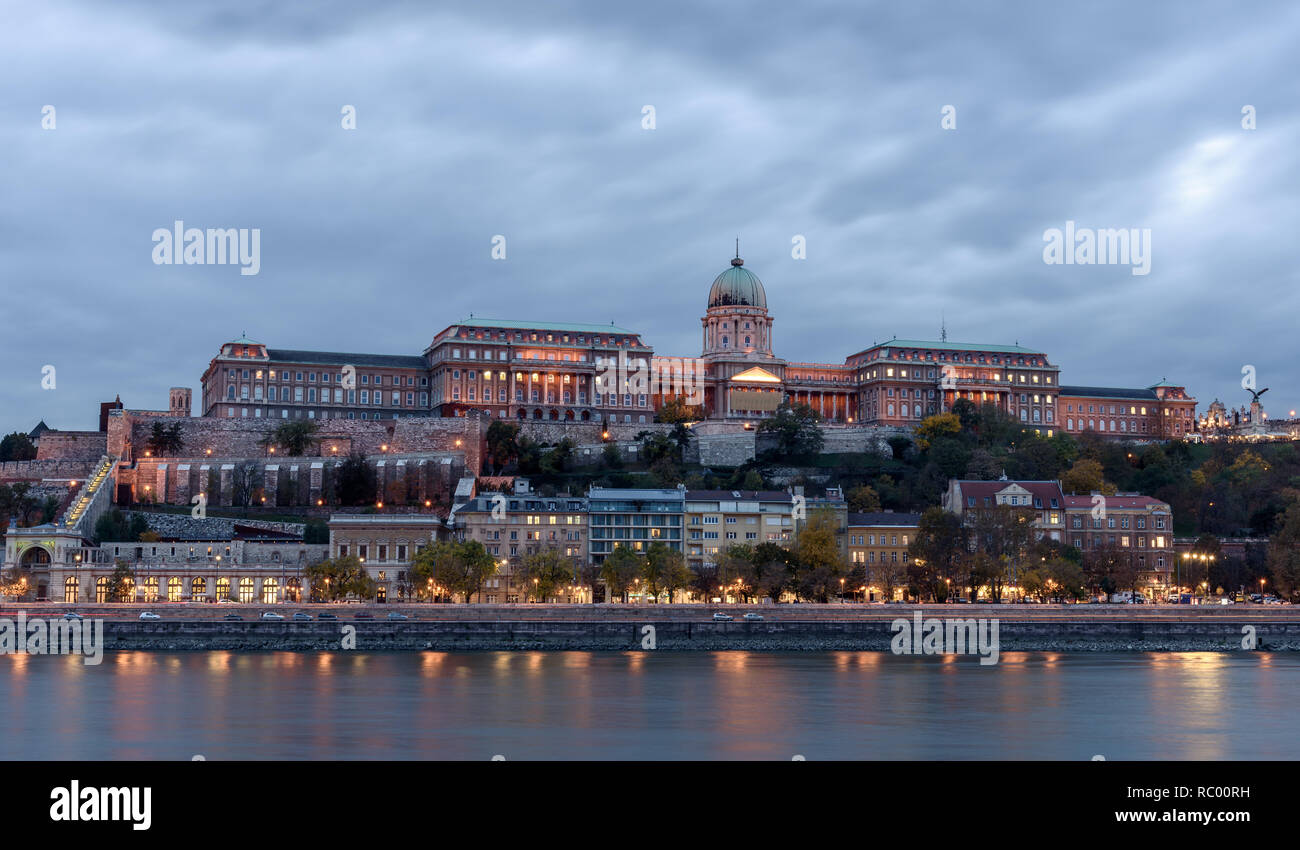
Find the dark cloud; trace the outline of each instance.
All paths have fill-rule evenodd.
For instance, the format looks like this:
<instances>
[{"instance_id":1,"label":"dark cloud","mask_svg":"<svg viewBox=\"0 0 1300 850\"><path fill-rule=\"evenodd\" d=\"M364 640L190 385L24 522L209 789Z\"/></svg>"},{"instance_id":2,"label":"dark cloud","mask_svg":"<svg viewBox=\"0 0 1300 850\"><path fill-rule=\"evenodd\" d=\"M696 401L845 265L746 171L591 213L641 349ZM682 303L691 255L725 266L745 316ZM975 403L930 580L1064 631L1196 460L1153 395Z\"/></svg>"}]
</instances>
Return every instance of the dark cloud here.
<instances>
[{"instance_id":1,"label":"dark cloud","mask_svg":"<svg viewBox=\"0 0 1300 850\"><path fill-rule=\"evenodd\" d=\"M879 339L936 336L942 314L954 339L1042 346L1071 383L1144 386L1162 377L1183 382L1202 400L1241 401L1240 366L1255 364L1275 414L1300 405L1288 344L1298 300L1294 255L1297 185L1293 58L1300 12L1281 3L925 4L481 3L439 7L420 2L218 2L93 4L56 1L8 9L0 40L7 80L0 92L0 255L8 306L0 336L0 431L29 428L41 417L57 428L93 427L97 402L120 394L128 406L162 407L169 385L194 386L218 344L243 332L276 346L418 354L438 330L466 315L608 322L635 327L663 354L696 354L705 295L739 234L747 265L765 280L781 357L835 362ZM1151 275L1136 278L1124 267L1044 266L1041 233L1070 219L1090 227L1151 227L1155 248ZM196 227L261 227L262 273L248 278L232 267L152 265L150 234L179 218ZM508 261L489 259L492 235L508 237ZM1240 129L1241 105L1257 107L1259 130ZM57 106L58 130L40 130L42 105ZM342 105L356 105L358 130L339 128ZM944 104L957 106L957 131L939 129ZM57 366L57 390L41 390L42 365ZM793 235L807 237L808 259L790 259ZM643 105L657 108L657 130L640 129Z\"/></svg>"}]
</instances>

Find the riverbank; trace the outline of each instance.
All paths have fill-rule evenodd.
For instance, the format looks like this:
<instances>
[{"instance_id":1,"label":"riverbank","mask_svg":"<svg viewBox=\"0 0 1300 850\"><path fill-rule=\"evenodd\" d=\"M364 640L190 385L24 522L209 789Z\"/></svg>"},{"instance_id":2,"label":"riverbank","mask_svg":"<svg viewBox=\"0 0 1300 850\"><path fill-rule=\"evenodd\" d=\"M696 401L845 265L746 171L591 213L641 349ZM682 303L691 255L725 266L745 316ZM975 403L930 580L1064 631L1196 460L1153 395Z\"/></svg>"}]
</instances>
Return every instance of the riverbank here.
<instances>
[{"instance_id":1,"label":"riverbank","mask_svg":"<svg viewBox=\"0 0 1300 850\"><path fill-rule=\"evenodd\" d=\"M802 651L888 651L896 630L889 621L680 622L649 619L641 622L483 621L311 622L105 622L105 650L169 650L314 651L348 649L363 651L566 650L597 651L688 650ZM1032 622L998 619L999 651L1123 652L1174 651L1240 651L1249 644L1242 639L1251 634L1256 649L1270 651L1300 651L1300 623L1251 623L1244 621L1167 622L1149 620Z\"/></svg>"},{"instance_id":2,"label":"riverbank","mask_svg":"<svg viewBox=\"0 0 1300 850\"><path fill-rule=\"evenodd\" d=\"M55 619L74 609L85 618L103 619L105 650L358 651L568 650L591 651L889 651L896 621L953 620L997 623L999 651L1122 652L1176 651L1193 652L1259 650L1300 652L1300 606L958 605L499 605L406 604L402 605L308 605L172 604L79 605L11 603L0 607L0 616ZM158 614L161 619L139 620L145 610ZM732 620L713 620L714 612L725 612ZM264 612L274 612L285 619L263 619ZM295 612L313 618L293 620Z\"/></svg>"}]
</instances>

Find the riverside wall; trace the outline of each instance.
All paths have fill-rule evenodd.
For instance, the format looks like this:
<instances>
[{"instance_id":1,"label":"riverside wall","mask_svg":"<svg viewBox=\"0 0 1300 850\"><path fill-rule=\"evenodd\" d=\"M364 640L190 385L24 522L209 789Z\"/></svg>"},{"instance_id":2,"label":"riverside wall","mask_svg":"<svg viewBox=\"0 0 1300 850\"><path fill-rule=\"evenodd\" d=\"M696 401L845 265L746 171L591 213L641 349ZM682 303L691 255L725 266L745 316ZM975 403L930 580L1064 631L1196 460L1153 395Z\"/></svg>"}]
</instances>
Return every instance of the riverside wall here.
<instances>
[{"instance_id":1,"label":"riverside wall","mask_svg":"<svg viewBox=\"0 0 1300 850\"><path fill-rule=\"evenodd\" d=\"M1271 611L1249 605L1203 613L1165 608L1139 612L1100 610L1078 613L1067 610L1039 611L973 610L971 606L846 606L751 606L727 606L735 621L712 621L712 606L588 606L338 605L273 606L288 619L296 609L318 616L323 610L336 614L338 621L269 621L258 619L269 606L195 605L76 607L87 618L106 612L105 649L284 651L342 650L349 635L356 651L423 650L565 650L612 651L647 650L646 638L653 633L654 650L827 651L889 651L896 618L912 621L916 609L927 619L998 619L1000 651L1119 652L1180 651L1244 651L1243 636L1251 629L1257 651L1300 651L1300 611ZM58 616L66 606L24 605L28 617ZM164 620L140 621L135 609L160 611ZM763 621L745 621L740 617L745 610L762 611ZM400 610L412 619L386 620L387 612ZM245 618L237 622L220 619L231 612ZM362 610L376 619L354 620ZM7 605L2 616L14 616Z\"/></svg>"}]
</instances>

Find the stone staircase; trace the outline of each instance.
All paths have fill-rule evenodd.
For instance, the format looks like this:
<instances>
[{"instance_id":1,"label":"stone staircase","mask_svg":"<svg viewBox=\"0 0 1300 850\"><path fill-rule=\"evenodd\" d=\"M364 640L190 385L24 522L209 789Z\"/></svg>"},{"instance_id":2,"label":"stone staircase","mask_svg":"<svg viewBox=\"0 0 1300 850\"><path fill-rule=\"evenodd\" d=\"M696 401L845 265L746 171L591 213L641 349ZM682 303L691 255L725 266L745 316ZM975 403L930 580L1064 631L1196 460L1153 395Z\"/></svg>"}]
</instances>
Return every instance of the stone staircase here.
<instances>
[{"instance_id":1,"label":"stone staircase","mask_svg":"<svg viewBox=\"0 0 1300 850\"><path fill-rule=\"evenodd\" d=\"M59 521L59 525L72 529L78 529L95 521L111 501L115 477L116 460L106 455L102 457L80 491Z\"/></svg>"}]
</instances>

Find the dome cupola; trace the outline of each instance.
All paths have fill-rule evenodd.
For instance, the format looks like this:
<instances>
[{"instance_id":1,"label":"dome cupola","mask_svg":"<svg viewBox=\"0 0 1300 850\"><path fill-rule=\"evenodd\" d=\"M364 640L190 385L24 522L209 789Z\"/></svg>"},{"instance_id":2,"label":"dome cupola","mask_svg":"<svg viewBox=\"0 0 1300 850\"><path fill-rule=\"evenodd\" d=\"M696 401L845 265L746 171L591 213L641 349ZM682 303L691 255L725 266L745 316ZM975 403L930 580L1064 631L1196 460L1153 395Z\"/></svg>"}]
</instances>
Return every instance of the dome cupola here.
<instances>
[{"instance_id":1,"label":"dome cupola","mask_svg":"<svg viewBox=\"0 0 1300 850\"><path fill-rule=\"evenodd\" d=\"M743 306L754 307L766 310L767 306L765 293L762 283L756 275L743 267L743 260L738 256L731 261L731 267L717 276L710 289L708 307Z\"/></svg>"}]
</instances>

